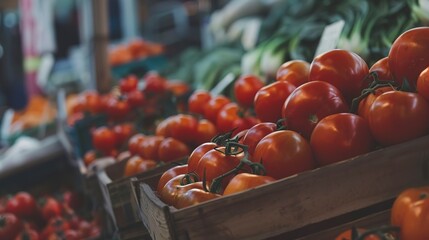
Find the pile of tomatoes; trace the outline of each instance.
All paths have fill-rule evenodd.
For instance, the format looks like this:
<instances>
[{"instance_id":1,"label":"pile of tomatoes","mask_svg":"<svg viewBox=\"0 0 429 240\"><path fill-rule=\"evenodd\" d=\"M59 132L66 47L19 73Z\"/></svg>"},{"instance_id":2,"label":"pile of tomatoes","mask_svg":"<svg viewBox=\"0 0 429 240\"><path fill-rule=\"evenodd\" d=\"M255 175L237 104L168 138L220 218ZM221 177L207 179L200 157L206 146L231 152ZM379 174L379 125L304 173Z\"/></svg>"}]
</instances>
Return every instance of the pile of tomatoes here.
<instances>
[{"instance_id":1,"label":"pile of tomatoes","mask_svg":"<svg viewBox=\"0 0 429 240\"><path fill-rule=\"evenodd\" d=\"M112 48L109 52L109 62L111 66L115 66L128 63L136 60L144 58L161 54L164 50L164 47L160 44L150 42L140 39L134 39L126 43L118 45Z\"/></svg>"},{"instance_id":2,"label":"pile of tomatoes","mask_svg":"<svg viewBox=\"0 0 429 240\"><path fill-rule=\"evenodd\" d=\"M67 190L58 194L52 195L45 195L37 197L27 192L21 191L8 198L4 197L0 198L0 239L7 240L43 240L41 239L54 240L65 239L72 240L96 238L100 236L100 226L96 218L90 221L83 218L76 213L83 208L83 200L80 195L75 192Z\"/></svg>"}]
</instances>

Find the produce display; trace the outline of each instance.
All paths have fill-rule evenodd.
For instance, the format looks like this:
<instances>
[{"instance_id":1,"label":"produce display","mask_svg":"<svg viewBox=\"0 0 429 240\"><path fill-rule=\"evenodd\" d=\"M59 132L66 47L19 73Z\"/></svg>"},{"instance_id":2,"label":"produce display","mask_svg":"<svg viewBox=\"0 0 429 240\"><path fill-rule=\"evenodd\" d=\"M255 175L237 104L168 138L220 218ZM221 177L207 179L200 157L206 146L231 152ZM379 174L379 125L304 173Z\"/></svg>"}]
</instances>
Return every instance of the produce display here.
<instances>
[{"instance_id":1,"label":"produce display","mask_svg":"<svg viewBox=\"0 0 429 240\"><path fill-rule=\"evenodd\" d=\"M109 52L109 62L111 66L115 66L128 63L136 60L143 59L147 57L158 55L164 52L162 44L160 44L149 42L142 39L134 39L129 42L117 45L111 48Z\"/></svg>"}]
</instances>

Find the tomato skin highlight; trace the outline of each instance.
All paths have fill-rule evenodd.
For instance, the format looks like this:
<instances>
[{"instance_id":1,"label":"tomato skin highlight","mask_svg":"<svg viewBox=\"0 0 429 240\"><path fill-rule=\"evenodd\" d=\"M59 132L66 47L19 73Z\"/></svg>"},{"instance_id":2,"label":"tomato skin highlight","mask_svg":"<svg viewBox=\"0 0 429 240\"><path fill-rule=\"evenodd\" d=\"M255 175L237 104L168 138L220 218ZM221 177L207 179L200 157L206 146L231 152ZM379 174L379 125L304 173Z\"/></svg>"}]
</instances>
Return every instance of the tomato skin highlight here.
<instances>
[{"instance_id":1,"label":"tomato skin highlight","mask_svg":"<svg viewBox=\"0 0 429 240\"><path fill-rule=\"evenodd\" d=\"M305 138L304 138L299 134L293 131L287 130L281 130L269 134L263 138L261 140L256 147L254 155L252 159L253 162L261 162L265 168L267 177L268 175L276 179L286 178L287 177L304 171L313 169L316 165L314 160L312 151L310 145Z\"/></svg>"},{"instance_id":2,"label":"tomato skin highlight","mask_svg":"<svg viewBox=\"0 0 429 240\"><path fill-rule=\"evenodd\" d=\"M401 240L427 240L429 237L429 199L425 199L417 202L405 213L403 221L401 228Z\"/></svg>"},{"instance_id":3,"label":"tomato skin highlight","mask_svg":"<svg viewBox=\"0 0 429 240\"><path fill-rule=\"evenodd\" d=\"M401 227L404 221L405 214L412 208L415 203L419 201L429 197L429 187L410 188L405 190L400 193L395 200L391 210L391 217L390 221L393 226Z\"/></svg>"},{"instance_id":4,"label":"tomato skin highlight","mask_svg":"<svg viewBox=\"0 0 429 240\"><path fill-rule=\"evenodd\" d=\"M198 188L192 188L187 191L178 198L176 203L175 206L176 208L180 209L191 206L196 205L203 202L220 197L221 195L208 192Z\"/></svg>"},{"instance_id":5,"label":"tomato skin highlight","mask_svg":"<svg viewBox=\"0 0 429 240\"><path fill-rule=\"evenodd\" d=\"M391 73L389 65L389 61L388 57L384 57L373 64L369 70L370 73L373 72L377 73L377 76L379 80L384 81L393 81L394 79Z\"/></svg>"},{"instance_id":6,"label":"tomato skin highlight","mask_svg":"<svg viewBox=\"0 0 429 240\"><path fill-rule=\"evenodd\" d=\"M161 192L162 188L164 187L166 183L174 177L179 175L188 173L188 166L186 163L185 165L181 165L173 167L166 171L162 174L159 181L158 180L157 191L158 193Z\"/></svg>"},{"instance_id":7,"label":"tomato skin highlight","mask_svg":"<svg viewBox=\"0 0 429 240\"><path fill-rule=\"evenodd\" d=\"M375 143L366 120L361 117L360 116L348 113L339 113L323 118L316 126L311 137L310 144L313 150L316 160L320 166L323 166L351 158L363 154L370 152L374 148Z\"/></svg>"},{"instance_id":8,"label":"tomato skin highlight","mask_svg":"<svg viewBox=\"0 0 429 240\"><path fill-rule=\"evenodd\" d=\"M260 123L256 125L249 129L243 138L242 143L243 144L248 146L248 151L251 156L253 155L256 147L260 140L264 137L270 133L274 132L277 128L277 125L274 123L266 122L264 123Z\"/></svg>"},{"instance_id":9,"label":"tomato skin highlight","mask_svg":"<svg viewBox=\"0 0 429 240\"><path fill-rule=\"evenodd\" d=\"M269 176L264 176L247 173L239 173L231 179L231 180L225 189L223 195L228 195L248 190L255 187L269 183L275 181L275 179Z\"/></svg>"},{"instance_id":10,"label":"tomato skin highlight","mask_svg":"<svg viewBox=\"0 0 429 240\"><path fill-rule=\"evenodd\" d=\"M191 153L188 159L188 169L190 173L195 172L197 168L199 162L202 157L203 156L209 151L219 146L215 143L211 142L206 142L208 143L204 143L195 148Z\"/></svg>"},{"instance_id":11,"label":"tomato skin highlight","mask_svg":"<svg viewBox=\"0 0 429 240\"><path fill-rule=\"evenodd\" d=\"M297 87L307 82L308 82L309 78L310 64L308 62L301 60L291 60L282 64L279 68L276 75L276 80L278 81L282 81L290 83Z\"/></svg>"},{"instance_id":12,"label":"tomato skin highlight","mask_svg":"<svg viewBox=\"0 0 429 240\"><path fill-rule=\"evenodd\" d=\"M422 71L418 78L417 83L417 93L418 93L422 96L428 101L429 101L429 66L424 70Z\"/></svg>"}]
</instances>

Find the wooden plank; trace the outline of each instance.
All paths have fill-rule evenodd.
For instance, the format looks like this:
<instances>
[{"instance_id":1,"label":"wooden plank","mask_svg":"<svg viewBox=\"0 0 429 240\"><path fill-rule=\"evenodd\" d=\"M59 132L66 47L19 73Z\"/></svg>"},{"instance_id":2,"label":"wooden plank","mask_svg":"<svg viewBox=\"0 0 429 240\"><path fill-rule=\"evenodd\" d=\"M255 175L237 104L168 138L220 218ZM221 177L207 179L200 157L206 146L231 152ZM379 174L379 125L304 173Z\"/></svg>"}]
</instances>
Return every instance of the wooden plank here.
<instances>
[{"instance_id":1,"label":"wooden plank","mask_svg":"<svg viewBox=\"0 0 429 240\"><path fill-rule=\"evenodd\" d=\"M167 206L160 201L148 185L141 183L140 203L142 211L142 220L149 229L151 236L157 239L172 239L172 235L178 239L262 239L279 235L359 209L392 199L405 188L428 184L429 136L405 143L376 151L371 153L328 166L299 174L246 192L216 199L191 207L179 210Z\"/></svg>"}]
</instances>

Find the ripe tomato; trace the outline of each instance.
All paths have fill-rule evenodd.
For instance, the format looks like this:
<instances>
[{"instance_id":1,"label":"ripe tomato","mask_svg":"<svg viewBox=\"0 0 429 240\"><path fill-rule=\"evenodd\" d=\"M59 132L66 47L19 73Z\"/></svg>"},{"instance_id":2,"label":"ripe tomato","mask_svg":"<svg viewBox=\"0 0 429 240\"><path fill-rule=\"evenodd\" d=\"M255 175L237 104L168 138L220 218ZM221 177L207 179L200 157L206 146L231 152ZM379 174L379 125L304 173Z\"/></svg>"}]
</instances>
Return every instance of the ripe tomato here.
<instances>
[{"instance_id":1,"label":"ripe tomato","mask_svg":"<svg viewBox=\"0 0 429 240\"><path fill-rule=\"evenodd\" d=\"M188 159L188 168L187 168L190 173L196 171L198 164L200 160L208 151L212 150L218 146L216 143L211 142L207 142L200 145L193 150Z\"/></svg>"},{"instance_id":2,"label":"ripe tomato","mask_svg":"<svg viewBox=\"0 0 429 240\"><path fill-rule=\"evenodd\" d=\"M352 52L345 50L336 49L321 54L312 61L310 68L309 81L324 81L330 83L340 90L349 104L356 97L360 96L362 90L368 86L369 81L364 81L365 77L368 75L369 71L367 64L360 56Z\"/></svg>"},{"instance_id":3,"label":"ripe tomato","mask_svg":"<svg viewBox=\"0 0 429 240\"><path fill-rule=\"evenodd\" d=\"M368 118L371 131L377 142L384 146L392 145L404 142L427 134L429 130L429 103L421 96L415 93L411 93L398 91L393 91L384 93L375 99L369 111Z\"/></svg>"},{"instance_id":4,"label":"ripe tomato","mask_svg":"<svg viewBox=\"0 0 429 240\"><path fill-rule=\"evenodd\" d=\"M160 136L146 136L144 140L140 143L138 152L139 156L140 156L145 159L157 160L159 159L158 152L159 146L163 139L164 141L164 137Z\"/></svg>"},{"instance_id":5,"label":"ripe tomato","mask_svg":"<svg viewBox=\"0 0 429 240\"><path fill-rule=\"evenodd\" d=\"M192 188L187 191L178 198L176 203L175 206L177 209L180 209L191 206L196 205L203 202L220 197L221 195L204 191L204 190L197 188Z\"/></svg>"},{"instance_id":6,"label":"ripe tomato","mask_svg":"<svg viewBox=\"0 0 429 240\"><path fill-rule=\"evenodd\" d=\"M262 88L264 84L260 79L259 77L252 75L246 75L239 77L234 83L234 95L239 105L245 108L248 108L253 106L253 104L254 98L258 90Z\"/></svg>"},{"instance_id":7,"label":"ripe tomato","mask_svg":"<svg viewBox=\"0 0 429 240\"><path fill-rule=\"evenodd\" d=\"M157 162L153 160L144 160L137 166L136 170L136 174L146 172L154 168L158 165L158 162Z\"/></svg>"},{"instance_id":8,"label":"ripe tomato","mask_svg":"<svg viewBox=\"0 0 429 240\"><path fill-rule=\"evenodd\" d=\"M146 98L143 92L139 90L134 90L132 91L127 93L126 96L127 101L128 105L132 108L136 108L144 106L144 105L146 102Z\"/></svg>"},{"instance_id":9,"label":"ripe tomato","mask_svg":"<svg viewBox=\"0 0 429 240\"><path fill-rule=\"evenodd\" d=\"M429 239L429 202L428 198L417 202L406 212L404 216L403 221L401 228L401 240L425 240Z\"/></svg>"},{"instance_id":10,"label":"ripe tomato","mask_svg":"<svg viewBox=\"0 0 429 240\"><path fill-rule=\"evenodd\" d=\"M158 160L162 161L167 162L175 161L183 158L189 155L190 151L187 145L184 143L180 141L173 138L168 137L164 139L163 139L160 144L158 148Z\"/></svg>"},{"instance_id":11,"label":"ripe tomato","mask_svg":"<svg viewBox=\"0 0 429 240\"><path fill-rule=\"evenodd\" d=\"M4 214L0 214L0 239L11 240L13 240L19 233L22 227L21 223L17 217L14 214L10 213L2 213Z\"/></svg>"},{"instance_id":12,"label":"ripe tomato","mask_svg":"<svg viewBox=\"0 0 429 240\"><path fill-rule=\"evenodd\" d=\"M248 153L252 156L254 153L256 147L260 140L264 137L270 133L274 132L277 128L277 126L275 123L265 122L257 124L248 130L246 134L245 134L241 143L247 146L248 146Z\"/></svg>"},{"instance_id":13,"label":"ripe tomato","mask_svg":"<svg viewBox=\"0 0 429 240\"><path fill-rule=\"evenodd\" d=\"M88 166L92 163L97 159L97 155L96 151L92 150L88 150L90 151L87 151L84 155L83 159L86 166Z\"/></svg>"},{"instance_id":14,"label":"ripe tomato","mask_svg":"<svg viewBox=\"0 0 429 240\"><path fill-rule=\"evenodd\" d=\"M138 169L136 168L145 160L139 156L134 156L130 158L129 158L126 163L124 170L124 176L132 176L138 173Z\"/></svg>"},{"instance_id":15,"label":"ripe tomato","mask_svg":"<svg viewBox=\"0 0 429 240\"><path fill-rule=\"evenodd\" d=\"M423 70L429 66L429 45L427 44L429 41L429 27L420 27L411 29L403 33L395 40L390 49L389 56L389 66L396 82L401 82L406 78L412 86L416 86L417 78Z\"/></svg>"},{"instance_id":16,"label":"ripe tomato","mask_svg":"<svg viewBox=\"0 0 429 240\"><path fill-rule=\"evenodd\" d=\"M247 173L239 173L231 179L231 180L225 189L224 193L222 194L227 195L228 195L240 192L254 188L258 186L266 184L275 181L275 179L269 176L264 176Z\"/></svg>"},{"instance_id":17,"label":"ripe tomato","mask_svg":"<svg viewBox=\"0 0 429 240\"><path fill-rule=\"evenodd\" d=\"M290 61L283 63L278 70L276 76L276 80L279 81L284 81L292 84L296 87L297 87L309 81L309 75L310 65L308 62L301 60L290 60Z\"/></svg>"},{"instance_id":18,"label":"ripe tomato","mask_svg":"<svg viewBox=\"0 0 429 240\"><path fill-rule=\"evenodd\" d=\"M210 100L212 98L209 92L204 90L197 90L189 97L188 102L188 108L189 112L193 113L198 114L204 115L204 110L206 105Z\"/></svg>"},{"instance_id":19,"label":"ripe tomato","mask_svg":"<svg viewBox=\"0 0 429 240\"><path fill-rule=\"evenodd\" d=\"M158 194L159 194L161 200L167 204L170 205L175 206L177 201L180 197L180 196L190 189L195 188L203 189L203 187L202 182L196 182L183 185L181 184L183 177L184 179L185 174L181 174L174 177L167 182Z\"/></svg>"},{"instance_id":20,"label":"ripe tomato","mask_svg":"<svg viewBox=\"0 0 429 240\"><path fill-rule=\"evenodd\" d=\"M197 131L198 124L198 120L194 117L190 115L184 114L179 114L171 117L170 118L169 123L167 127L167 133L169 133L171 137L181 141L187 144L192 144L196 135Z\"/></svg>"},{"instance_id":21,"label":"ripe tomato","mask_svg":"<svg viewBox=\"0 0 429 240\"><path fill-rule=\"evenodd\" d=\"M241 131L252 127L260 121L253 117L240 117L240 112L239 114L240 109L238 104L232 102L226 105L219 111L218 116L216 122L216 127L220 133L224 133L229 132L233 130L233 135Z\"/></svg>"},{"instance_id":22,"label":"ripe tomato","mask_svg":"<svg viewBox=\"0 0 429 240\"><path fill-rule=\"evenodd\" d=\"M122 93L126 93L131 92L137 89L138 83L138 78L134 75L130 75L126 77L121 79L119 82L119 88Z\"/></svg>"},{"instance_id":23,"label":"ripe tomato","mask_svg":"<svg viewBox=\"0 0 429 240\"><path fill-rule=\"evenodd\" d=\"M125 119L130 112L131 110L130 106L125 98L121 98L111 97L108 102L107 105L107 115L112 119L116 120L120 120Z\"/></svg>"},{"instance_id":24,"label":"ripe tomato","mask_svg":"<svg viewBox=\"0 0 429 240\"><path fill-rule=\"evenodd\" d=\"M293 131L287 130L281 130L269 134L260 140L260 141L256 147L252 161L257 162L262 162L263 166L265 167L266 175L278 179L284 178L304 171L312 169L316 166L313 158L313 154L309 144L301 135Z\"/></svg>"},{"instance_id":25,"label":"ripe tomato","mask_svg":"<svg viewBox=\"0 0 429 240\"><path fill-rule=\"evenodd\" d=\"M277 81L261 88L256 94L254 100L254 107L256 115L262 122L276 122L281 118L282 108L285 101L289 96L295 89L296 87L292 84L286 81Z\"/></svg>"},{"instance_id":26,"label":"ripe tomato","mask_svg":"<svg viewBox=\"0 0 429 240\"><path fill-rule=\"evenodd\" d=\"M105 153L107 153L114 149L117 144L117 140L116 135L112 130L104 126L102 126L95 129L92 133L92 143L95 149L99 150Z\"/></svg>"},{"instance_id":27,"label":"ripe tomato","mask_svg":"<svg viewBox=\"0 0 429 240\"><path fill-rule=\"evenodd\" d=\"M310 144L316 159L319 165L322 166L337 162L363 154L369 152L373 149L375 141L372 136L368 125L365 119L357 115L349 113L340 113L338 114L334 114L324 118L317 124L311 136Z\"/></svg>"},{"instance_id":28,"label":"ripe tomato","mask_svg":"<svg viewBox=\"0 0 429 240\"><path fill-rule=\"evenodd\" d=\"M219 96L213 97L208 102L205 106L204 109L204 117L213 123L216 124L217 117L220 110L227 104L231 102L227 97L220 95Z\"/></svg>"},{"instance_id":29,"label":"ripe tomato","mask_svg":"<svg viewBox=\"0 0 429 240\"><path fill-rule=\"evenodd\" d=\"M139 146L144 139L145 139L145 135L141 134L142 133L137 133L130 138L128 142L128 148L129 152L133 155L138 153Z\"/></svg>"},{"instance_id":30,"label":"ripe tomato","mask_svg":"<svg viewBox=\"0 0 429 240\"><path fill-rule=\"evenodd\" d=\"M379 60L375 63L373 64L369 70L369 72L373 72L377 73L378 79L382 81L390 81L394 80L389 67L389 61L388 57L386 57Z\"/></svg>"},{"instance_id":31,"label":"ripe tomato","mask_svg":"<svg viewBox=\"0 0 429 240\"><path fill-rule=\"evenodd\" d=\"M337 240L355 240L358 238L353 238L352 234L352 230L348 229L340 234L334 239ZM373 234L366 236L363 240L381 240L377 235ZM357 228L358 236L360 236L366 231L368 230L360 228L358 230Z\"/></svg>"},{"instance_id":32,"label":"ripe tomato","mask_svg":"<svg viewBox=\"0 0 429 240\"><path fill-rule=\"evenodd\" d=\"M166 82L166 86L167 90L177 97L183 96L188 93L190 92L190 85L185 82L178 80L172 80Z\"/></svg>"},{"instance_id":33,"label":"ripe tomato","mask_svg":"<svg viewBox=\"0 0 429 240\"><path fill-rule=\"evenodd\" d=\"M64 232L70 229L70 225L66 220L59 216L58 216L50 219L44 229L42 230L41 235L41 239L49 239L49 238L52 234L56 234L58 232Z\"/></svg>"},{"instance_id":34,"label":"ripe tomato","mask_svg":"<svg viewBox=\"0 0 429 240\"><path fill-rule=\"evenodd\" d=\"M37 231L30 229L25 229L19 233L15 238L15 240L40 240L39 235Z\"/></svg>"},{"instance_id":35,"label":"ripe tomato","mask_svg":"<svg viewBox=\"0 0 429 240\"><path fill-rule=\"evenodd\" d=\"M167 80L159 75L158 73L154 72L148 72L143 78L145 83L144 90L145 92L154 93L162 93L166 91L167 87Z\"/></svg>"},{"instance_id":36,"label":"ripe tomato","mask_svg":"<svg viewBox=\"0 0 429 240\"><path fill-rule=\"evenodd\" d=\"M398 195L392 207L391 214L391 224L394 226L400 227L403 225L406 212L410 210L416 202L425 199L429 198L429 187L421 187L417 188L410 188L405 190Z\"/></svg>"},{"instance_id":37,"label":"ripe tomato","mask_svg":"<svg viewBox=\"0 0 429 240\"><path fill-rule=\"evenodd\" d=\"M213 123L206 119L200 119L198 122L196 137L195 135L194 140L195 138L193 145L199 145L203 143L211 141L211 139L215 137L217 133L217 131L216 127Z\"/></svg>"},{"instance_id":38,"label":"ripe tomato","mask_svg":"<svg viewBox=\"0 0 429 240\"><path fill-rule=\"evenodd\" d=\"M395 91L395 89L391 87L387 86L389 87L382 87L375 89L375 91L374 92L369 94L366 98L362 99L359 103L358 110L358 115L362 117L368 121L369 109L370 111L371 106L377 97L386 92L393 91Z\"/></svg>"},{"instance_id":39,"label":"ripe tomato","mask_svg":"<svg viewBox=\"0 0 429 240\"><path fill-rule=\"evenodd\" d=\"M98 93L94 91L86 91L78 95L77 106L75 106L75 112L78 111L84 111L92 113L98 113L102 111L102 106L101 99Z\"/></svg>"},{"instance_id":40,"label":"ripe tomato","mask_svg":"<svg viewBox=\"0 0 429 240\"><path fill-rule=\"evenodd\" d=\"M54 219L61 216L62 212L62 208L61 204L54 198L49 196L44 198L40 201L40 207L42 216L45 221L49 221L52 219Z\"/></svg>"},{"instance_id":41,"label":"ripe tomato","mask_svg":"<svg viewBox=\"0 0 429 240\"><path fill-rule=\"evenodd\" d=\"M15 214L18 217L23 218L27 218L32 216L36 213L37 209L36 202L33 196L27 192L18 192L7 202L6 209L7 212Z\"/></svg>"},{"instance_id":42,"label":"ripe tomato","mask_svg":"<svg viewBox=\"0 0 429 240\"><path fill-rule=\"evenodd\" d=\"M428 101L429 101L429 66L424 70L422 71L418 78L417 83L417 92L422 96Z\"/></svg>"},{"instance_id":43,"label":"ripe tomato","mask_svg":"<svg viewBox=\"0 0 429 240\"><path fill-rule=\"evenodd\" d=\"M134 126L130 123L122 123L124 124L119 124L114 126L113 130L116 136L117 144L123 145L122 144L124 143L133 135L134 131Z\"/></svg>"},{"instance_id":44,"label":"ripe tomato","mask_svg":"<svg viewBox=\"0 0 429 240\"><path fill-rule=\"evenodd\" d=\"M158 182L157 188L157 192L159 193L168 181L174 177L179 175L188 173L188 166L186 163L185 165L181 165L173 167L164 172L161 176Z\"/></svg>"},{"instance_id":45,"label":"ripe tomato","mask_svg":"<svg viewBox=\"0 0 429 240\"><path fill-rule=\"evenodd\" d=\"M347 112L348 108L346 103L340 91L334 86L326 82L318 81L313 81L302 85L294 90L284 103L282 110L282 117L285 119L286 127L301 134L306 138L309 139L314 128L321 119L325 117L336 113Z\"/></svg>"}]
</instances>

